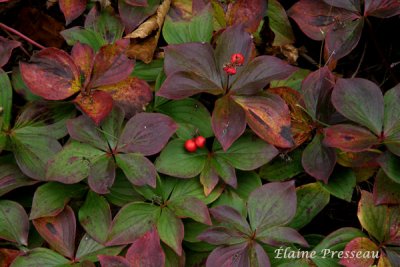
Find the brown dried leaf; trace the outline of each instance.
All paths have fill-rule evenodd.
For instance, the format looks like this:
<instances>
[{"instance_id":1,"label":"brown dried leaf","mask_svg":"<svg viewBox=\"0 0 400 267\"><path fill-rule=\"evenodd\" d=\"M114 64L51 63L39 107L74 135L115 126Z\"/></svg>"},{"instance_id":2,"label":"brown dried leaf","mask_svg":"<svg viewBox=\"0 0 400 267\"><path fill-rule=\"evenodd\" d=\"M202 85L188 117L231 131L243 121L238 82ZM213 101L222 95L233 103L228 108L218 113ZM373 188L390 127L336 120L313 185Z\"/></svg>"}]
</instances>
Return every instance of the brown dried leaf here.
<instances>
[{"instance_id":1,"label":"brown dried leaf","mask_svg":"<svg viewBox=\"0 0 400 267\"><path fill-rule=\"evenodd\" d=\"M131 39L131 44L127 51L127 55L134 58L139 59L146 63L151 63L160 35L163 23L164 23L165 17L169 10L171 4L171 0L164 0L162 4L158 8L156 13L143 23L134 31L126 36L124 37Z\"/></svg>"}]
</instances>

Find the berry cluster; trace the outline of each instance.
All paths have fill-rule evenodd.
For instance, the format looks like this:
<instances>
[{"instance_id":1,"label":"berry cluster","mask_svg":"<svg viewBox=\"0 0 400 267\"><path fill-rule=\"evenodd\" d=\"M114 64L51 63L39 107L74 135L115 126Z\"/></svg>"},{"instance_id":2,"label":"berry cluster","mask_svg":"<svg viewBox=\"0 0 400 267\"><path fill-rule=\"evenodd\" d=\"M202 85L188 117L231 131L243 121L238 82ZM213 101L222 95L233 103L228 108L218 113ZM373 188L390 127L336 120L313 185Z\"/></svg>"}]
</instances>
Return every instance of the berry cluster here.
<instances>
[{"instance_id":1,"label":"berry cluster","mask_svg":"<svg viewBox=\"0 0 400 267\"><path fill-rule=\"evenodd\" d=\"M205 138L202 136L197 136L197 137L190 139L187 140L184 145L185 149L189 152L194 152L198 149L196 148L202 148L205 146L206 142L206 138Z\"/></svg>"},{"instance_id":2,"label":"berry cluster","mask_svg":"<svg viewBox=\"0 0 400 267\"><path fill-rule=\"evenodd\" d=\"M235 75L236 73L236 67L238 66L242 66L244 62L245 59L242 53L236 53L231 56L231 58L230 63L224 65L223 69L227 74L228 75Z\"/></svg>"}]
</instances>

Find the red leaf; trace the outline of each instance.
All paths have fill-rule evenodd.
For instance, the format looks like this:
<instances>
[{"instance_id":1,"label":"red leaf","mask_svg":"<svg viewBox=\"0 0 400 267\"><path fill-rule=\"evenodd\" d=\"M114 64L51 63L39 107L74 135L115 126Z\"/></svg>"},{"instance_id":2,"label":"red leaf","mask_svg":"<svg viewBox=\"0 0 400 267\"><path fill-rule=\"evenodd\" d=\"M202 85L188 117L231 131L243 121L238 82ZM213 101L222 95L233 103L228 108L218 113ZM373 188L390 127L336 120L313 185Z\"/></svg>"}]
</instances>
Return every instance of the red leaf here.
<instances>
[{"instance_id":1,"label":"red leaf","mask_svg":"<svg viewBox=\"0 0 400 267\"><path fill-rule=\"evenodd\" d=\"M128 4L134 6L141 6L145 7L148 6L148 1L146 0L123 0Z\"/></svg>"},{"instance_id":2,"label":"red leaf","mask_svg":"<svg viewBox=\"0 0 400 267\"><path fill-rule=\"evenodd\" d=\"M94 52L92 48L88 45L84 44L82 44L78 42L73 47L71 52L71 56L74 62L80 71L80 72L84 79L84 87L86 87L89 83L92 70L93 66Z\"/></svg>"},{"instance_id":3,"label":"red leaf","mask_svg":"<svg viewBox=\"0 0 400 267\"><path fill-rule=\"evenodd\" d=\"M248 32L255 32L258 28L259 25L265 14L267 7L267 1L263 0L255 0L251 1L243 0L239 0L232 3L229 3L227 13L226 12L227 21L229 25L243 24Z\"/></svg>"},{"instance_id":4,"label":"red leaf","mask_svg":"<svg viewBox=\"0 0 400 267\"><path fill-rule=\"evenodd\" d=\"M356 13L360 13L361 9L360 0L334 0L336 1L328 0L323 0L325 3L330 5L333 6L345 9Z\"/></svg>"},{"instance_id":5,"label":"red leaf","mask_svg":"<svg viewBox=\"0 0 400 267\"><path fill-rule=\"evenodd\" d=\"M127 79L133 70L134 66L134 60L130 60L125 54L125 51L129 44L129 40L119 40L114 44L108 45L101 47L95 56L92 74L92 78L90 83L90 87L93 88L100 86L109 85L117 83L123 80Z\"/></svg>"},{"instance_id":6,"label":"red leaf","mask_svg":"<svg viewBox=\"0 0 400 267\"><path fill-rule=\"evenodd\" d=\"M100 255L97 256L100 262L101 266L102 267L132 267L128 261L124 258L121 256Z\"/></svg>"},{"instance_id":7,"label":"red leaf","mask_svg":"<svg viewBox=\"0 0 400 267\"><path fill-rule=\"evenodd\" d=\"M326 146L338 148L344 151L349 152L359 152L364 151L371 147L379 142L377 137L368 130L361 127L348 124L339 124L324 129L325 138L323 142Z\"/></svg>"},{"instance_id":8,"label":"red leaf","mask_svg":"<svg viewBox=\"0 0 400 267\"><path fill-rule=\"evenodd\" d=\"M329 178L332 173L336 163L336 155L335 151L331 148L325 147L322 143L322 135L317 134L309 145L304 149L302 157L302 164L305 171L310 175L316 179L327 183Z\"/></svg>"},{"instance_id":9,"label":"red leaf","mask_svg":"<svg viewBox=\"0 0 400 267\"><path fill-rule=\"evenodd\" d=\"M59 4L60 8L63 13L66 20L67 25L82 14L85 11L87 0L59 0Z\"/></svg>"},{"instance_id":10,"label":"red leaf","mask_svg":"<svg viewBox=\"0 0 400 267\"><path fill-rule=\"evenodd\" d=\"M81 89L80 75L79 70L74 63L72 58L64 51L54 48L47 48L42 50L33 56L30 63L20 62L21 75L25 83L33 93L49 100L61 100L70 97Z\"/></svg>"},{"instance_id":11,"label":"red leaf","mask_svg":"<svg viewBox=\"0 0 400 267\"><path fill-rule=\"evenodd\" d=\"M147 105L153 98L153 94L151 88L147 82L143 80L139 79L135 77L130 77L116 84L111 84L113 85L99 87L98 89L110 93L115 103L123 109L125 114L125 117L130 118L134 116L137 113L144 111Z\"/></svg>"},{"instance_id":12,"label":"red leaf","mask_svg":"<svg viewBox=\"0 0 400 267\"><path fill-rule=\"evenodd\" d=\"M400 2L396 0L365 0L365 3L364 16L372 16L382 18L387 18L400 14Z\"/></svg>"},{"instance_id":13,"label":"red leaf","mask_svg":"<svg viewBox=\"0 0 400 267\"><path fill-rule=\"evenodd\" d=\"M215 187L218 183L219 179L218 175L215 169L211 166L210 159L208 159L201 173L200 174L200 181L204 188L204 194L207 196L213 191Z\"/></svg>"},{"instance_id":14,"label":"red leaf","mask_svg":"<svg viewBox=\"0 0 400 267\"><path fill-rule=\"evenodd\" d=\"M155 154L161 151L177 128L176 123L169 117L163 114L151 113L139 113L129 120L126 124L120 138L118 151L128 153L140 153L146 156Z\"/></svg>"},{"instance_id":15,"label":"red leaf","mask_svg":"<svg viewBox=\"0 0 400 267\"><path fill-rule=\"evenodd\" d=\"M111 112L113 105L113 100L110 94L102 91L96 90L89 95L84 95L80 94L74 101L84 113L88 115L95 123L98 126L104 118Z\"/></svg>"},{"instance_id":16,"label":"red leaf","mask_svg":"<svg viewBox=\"0 0 400 267\"><path fill-rule=\"evenodd\" d=\"M67 205L64 210L56 216L52 217L44 217L32 220L36 229L43 238L49 243L52 248L60 253L65 256L72 259L74 256L75 236L76 230L76 221L74 213L72 209Z\"/></svg>"},{"instance_id":17,"label":"red leaf","mask_svg":"<svg viewBox=\"0 0 400 267\"><path fill-rule=\"evenodd\" d=\"M164 266L165 262L165 255L163 250L160 244L160 239L156 229L152 228L151 230L147 232L141 237L135 240L127 252L126 257L131 267L140 267L144 266L149 267L157 267Z\"/></svg>"},{"instance_id":18,"label":"red leaf","mask_svg":"<svg viewBox=\"0 0 400 267\"><path fill-rule=\"evenodd\" d=\"M115 172L116 168L114 159L109 155L105 155L98 159L91 165L88 178L88 183L91 189L95 192L99 194L105 194L109 193L109 189L113 185L115 178L116 173Z\"/></svg>"},{"instance_id":19,"label":"red leaf","mask_svg":"<svg viewBox=\"0 0 400 267\"><path fill-rule=\"evenodd\" d=\"M21 46L21 43L13 40L10 40L1 36L0 37L0 68L4 66L8 61L11 55L13 49L17 47Z\"/></svg>"},{"instance_id":20,"label":"red leaf","mask_svg":"<svg viewBox=\"0 0 400 267\"><path fill-rule=\"evenodd\" d=\"M344 255L351 255L351 253L359 253L363 254L367 252L372 253L376 252L377 256L379 249L375 243L369 239L365 237L357 237L351 241L347 244L344 250ZM371 257L342 257L339 263L347 267L369 267L373 265L375 258Z\"/></svg>"},{"instance_id":21,"label":"red leaf","mask_svg":"<svg viewBox=\"0 0 400 267\"><path fill-rule=\"evenodd\" d=\"M215 220L225 225L226 224L242 233L247 234L251 234L251 230L249 225L245 218L236 210L229 206L220 205L209 210Z\"/></svg>"},{"instance_id":22,"label":"red leaf","mask_svg":"<svg viewBox=\"0 0 400 267\"><path fill-rule=\"evenodd\" d=\"M233 98L246 112L247 123L250 127L260 138L273 145L284 148L290 148L295 144L290 131L291 122L290 113L287 105L278 95L270 95L267 97L261 97L257 96L253 97L240 97L234 96Z\"/></svg>"},{"instance_id":23,"label":"red leaf","mask_svg":"<svg viewBox=\"0 0 400 267\"><path fill-rule=\"evenodd\" d=\"M221 98L216 101L212 116L212 127L215 135L225 151L242 135L246 127L246 117L245 113L241 107L229 96L226 96Z\"/></svg>"},{"instance_id":24,"label":"red leaf","mask_svg":"<svg viewBox=\"0 0 400 267\"><path fill-rule=\"evenodd\" d=\"M11 265L11 264L14 260L20 253L20 251L11 249L1 248L0 249L0 267L7 267Z\"/></svg>"}]
</instances>

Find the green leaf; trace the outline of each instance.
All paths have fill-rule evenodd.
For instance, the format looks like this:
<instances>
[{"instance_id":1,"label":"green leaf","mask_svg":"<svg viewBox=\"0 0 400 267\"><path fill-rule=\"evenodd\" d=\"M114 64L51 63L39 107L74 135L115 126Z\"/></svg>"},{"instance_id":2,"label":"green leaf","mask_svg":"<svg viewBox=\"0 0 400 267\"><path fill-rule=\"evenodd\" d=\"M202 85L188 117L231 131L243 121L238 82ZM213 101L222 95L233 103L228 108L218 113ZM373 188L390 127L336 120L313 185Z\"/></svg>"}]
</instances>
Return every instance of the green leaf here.
<instances>
[{"instance_id":1,"label":"green leaf","mask_svg":"<svg viewBox=\"0 0 400 267\"><path fill-rule=\"evenodd\" d=\"M248 134L243 136L233 143L227 151L219 150L215 152L215 155L224 159L230 164L234 167L241 170L252 170L257 168L265 164L274 158L279 152L275 147L258 138L253 135Z\"/></svg>"},{"instance_id":2,"label":"green leaf","mask_svg":"<svg viewBox=\"0 0 400 267\"><path fill-rule=\"evenodd\" d=\"M223 206L229 206L233 208L239 212L243 217L247 217L247 212L246 201L242 198L234 191L231 189L227 190L224 190L224 191L218 199L212 203L212 207Z\"/></svg>"},{"instance_id":3,"label":"green leaf","mask_svg":"<svg viewBox=\"0 0 400 267\"><path fill-rule=\"evenodd\" d=\"M136 203L131 203L123 207L114 218L110 232L108 238L107 246L114 245L123 245L131 243L148 231L152 228L155 223L157 216L159 212L159 207L153 205L148 203L142 203L138 202Z\"/></svg>"},{"instance_id":4,"label":"green leaf","mask_svg":"<svg viewBox=\"0 0 400 267\"><path fill-rule=\"evenodd\" d=\"M310 183L296 188L297 204L296 215L288 226L296 229L300 229L310 223L315 216L329 203L330 198L330 194L322 188L321 183Z\"/></svg>"},{"instance_id":5,"label":"green leaf","mask_svg":"<svg viewBox=\"0 0 400 267\"><path fill-rule=\"evenodd\" d=\"M400 155L400 151L399 147L400 143L400 109L399 105L400 97L400 85L398 85L386 92L384 96L384 129L385 143L389 150L393 153Z\"/></svg>"},{"instance_id":6,"label":"green leaf","mask_svg":"<svg viewBox=\"0 0 400 267\"><path fill-rule=\"evenodd\" d=\"M134 189L132 184L127 180L125 176L121 171L117 171L116 178L111 188L108 190L111 192L106 195L105 196L110 203L117 206L122 207L127 204L133 202L142 201L143 197L138 194Z\"/></svg>"},{"instance_id":7,"label":"green leaf","mask_svg":"<svg viewBox=\"0 0 400 267\"><path fill-rule=\"evenodd\" d=\"M286 155L282 154L282 157L277 157L267 164L261 167L260 172L260 177L269 181L279 181L286 180L292 178L301 173L304 172L301 161L302 153L301 149L296 149L296 150Z\"/></svg>"},{"instance_id":8,"label":"green leaf","mask_svg":"<svg viewBox=\"0 0 400 267\"><path fill-rule=\"evenodd\" d=\"M16 202L11 201L7 200L0 200L0 238L4 239L21 244L27 246L28 242L29 220L27 215L24 209L21 205Z\"/></svg>"},{"instance_id":9,"label":"green leaf","mask_svg":"<svg viewBox=\"0 0 400 267\"><path fill-rule=\"evenodd\" d=\"M48 162L47 167L46 179L52 181L57 181L70 184L73 183L77 183L82 180L86 178L89 174L91 164L95 162L97 158L98 158L106 153L90 145L83 143L72 141L72 142L63 147L62 151L57 154Z\"/></svg>"},{"instance_id":10,"label":"green leaf","mask_svg":"<svg viewBox=\"0 0 400 267\"><path fill-rule=\"evenodd\" d=\"M182 221L174 215L174 213L168 208L163 208L159 217L157 221L157 229L161 240L171 248L179 255L183 254L182 253L182 243L184 235L184 227Z\"/></svg>"},{"instance_id":11,"label":"green leaf","mask_svg":"<svg viewBox=\"0 0 400 267\"><path fill-rule=\"evenodd\" d=\"M43 266L50 267L57 267L64 264L68 264L70 260L68 260L59 254L49 249L45 248L35 248L25 255L21 255L15 259L11 265L11 267L45 267Z\"/></svg>"},{"instance_id":12,"label":"green leaf","mask_svg":"<svg viewBox=\"0 0 400 267\"><path fill-rule=\"evenodd\" d=\"M212 170L215 171L218 176L227 184L235 188L237 187L237 181L236 177L235 168L230 165L224 158L216 156L210 158L209 157Z\"/></svg>"},{"instance_id":13,"label":"green leaf","mask_svg":"<svg viewBox=\"0 0 400 267\"><path fill-rule=\"evenodd\" d=\"M247 200L248 197L251 193L253 191L257 188L262 186L262 183L260 177L254 172L237 171L237 181L238 185L236 189L231 188L229 189L237 193L242 199Z\"/></svg>"},{"instance_id":14,"label":"green leaf","mask_svg":"<svg viewBox=\"0 0 400 267\"><path fill-rule=\"evenodd\" d=\"M133 184L138 186L149 185L155 188L156 184L156 179L157 173L153 164L149 159L138 153L131 153L127 154L116 154L116 161L118 165L123 171L129 181Z\"/></svg>"},{"instance_id":15,"label":"green leaf","mask_svg":"<svg viewBox=\"0 0 400 267\"><path fill-rule=\"evenodd\" d=\"M71 185L67 185L55 182L50 182L45 184L44 184L37 188L33 197L31 213L30 214L30 219L36 219L42 217L55 216L62 211L71 198L80 198L84 193L87 189L87 187L83 185L79 184Z\"/></svg>"},{"instance_id":16,"label":"green leaf","mask_svg":"<svg viewBox=\"0 0 400 267\"><path fill-rule=\"evenodd\" d=\"M99 14L97 13L95 18L88 23L88 20L85 21L85 28L93 31L101 36L105 43L111 44L116 42L116 41L121 39L124 33L124 26L119 18L111 13L109 10L104 9Z\"/></svg>"},{"instance_id":17,"label":"green leaf","mask_svg":"<svg viewBox=\"0 0 400 267\"><path fill-rule=\"evenodd\" d=\"M395 182L400 183L400 157L396 156L388 151L387 151L381 155L378 159L378 162L382 169L388 177L394 181Z\"/></svg>"},{"instance_id":18,"label":"green leaf","mask_svg":"<svg viewBox=\"0 0 400 267\"><path fill-rule=\"evenodd\" d=\"M374 201L376 205L387 204L400 204L400 183L395 182L386 175L384 171L381 168L375 178L373 193L374 197Z\"/></svg>"},{"instance_id":19,"label":"green leaf","mask_svg":"<svg viewBox=\"0 0 400 267\"><path fill-rule=\"evenodd\" d=\"M11 137L12 146L14 154L16 161L22 172L28 176L37 180L45 180L46 165L48 160L50 160L56 153L60 151L62 147L57 140L51 137L20 132L17 129Z\"/></svg>"},{"instance_id":20,"label":"green leaf","mask_svg":"<svg viewBox=\"0 0 400 267\"><path fill-rule=\"evenodd\" d=\"M12 97L12 89L10 81L8 76L7 73L0 69L0 89L1 87L0 94L0 131L8 130L10 128L11 116L12 102L13 104ZM1 143L0 144L0 151L1 151L3 147Z\"/></svg>"},{"instance_id":21,"label":"green leaf","mask_svg":"<svg viewBox=\"0 0 400 267\"><path fill-rule=\"evenodd\" d=\"M268 3L267 15L269 19L269 25L272 31L274 32L275 36L273 43L274 46L281 46L289 44L293 44L295 40L293 32L285 10L279 2L278 0L270 0Z\"/></svg>"},{"instance_id":22,"label":"green leaf","mask_svg":"<svg viewBox=\"0 0 400 267\"><path fill-rule=\"evenodd\" d=\"M302 90L301 89L302 82L304 79L310 72L309 70L305 69L300 69L300 68L292 74L287 78L283 80L276 80L271 82L271 88L278 87L289 87L298 91Z\"/></svg>"},{"instance_id":23,"label":"green leaf","mask_svg":"<svg viewBox=\"0 0 400 267\"><path fill-rule=\"evenodd\" d=\"M221 193L221 188L217 189L215 189L212 193L207 196L204 195L203 188L199 181L196 179L185 179L187 180L176 179L176 183L170 195L169 199L172 200L182 197L189 197L191 196L201 200L206 204L210 204L211 203L217 199ZM174 178L168 177L168 181Z\"/></svg>"},{"instance_id":24,"label":"green leaf","mask_svg":"<svg viewBox=\"0 0 400 267\"><path fill-rule=\"evenodd\" d=\"M343 251L347 243L357 237L365 237L365 234L361 230L354 228L347 227L345 228L341 228L333 232L324 238L314 249L318 255L311 260L319 267L324 267L341 266L338 264L339 260L337 257L337 252ZM331 255L336 251L336 256Z\"/></svg>"},{"instance_id":25,"label":"green leaf","mask_svg":"<svg viewBox=\"0 0 400 267\"><path fill-rule=\"evenodd\" d=\"M62 35L66 41L68 45L72 46L79 42L83 44L86 44L90 46L96 51L97 51L101 48L100 47L106 44L106 42L99 33L89 29L85 29L81 27L74 27L70 28L60 32L61 36Z\"/></svg>"},{"instance_id":26,"label":"green leaf","mask_svg":"<svg viewBox=\"0 0 400 267\"><path fill-rule=\"evenodd\" d=\"M333 173L329 180L328 184L320 183L321 186L331 194L335 196L348 202L350 202L352 197L353 191L356 185L356 177L354 173L351 169L345 168L337 168Z\"/></svg>"},{"instance_id":27,"label":"green leaf","mask_svg":"<svg viewBox=\"0 0 400 267\"><path fill-rule=\"evenodd\" d=\"M93 238L100 243L106 242L109 229L110 229L111 221L112 220L110 206L103 196L102 197L91 191L89 191L85 202L79 210L78 218L80 223L89 235Z\"/></svg>"},{"instance_id":28,"label":"green leaf","mask_svg":"<svg viewBox=\"0 0 400 267\"><path fill-rule=\"evenodd\" d=\"M338 79L332 93L332 102L337 111L339 112L347 118L366 127L379 136L381 135L384 116L384 101L382 93L379 87L374 83L368 80L359 78L355 78L353 79Z\"/></svg>"},{"instance_id":29,"label":"green leaf","mask_svg":"<svg viewBox=\"0 0 400 267\"><path fill-rule=\"evenodd\" d=\"M386 241L389 237L389 218L390 214L388 206L384 205L375 206L373 199L373 195L366 191L361 191L361 198L358 207L358 211L357 216L362 226L366 231L380 242Z\"/></svg>"},{"instance_id":30,"label":"green leaf","mask_svg":"<svg viewBox=\"0 0 400 267\"><path fill-rule=\"evenodd\" d=\"M204 167L208 153L206 149L198 149L196 152L192 153L187 152L184 148L184 140L171 140L167 145L162 151L159 157L155 160L155 165L158 172L176 177L183 178L191 178L197 175L201 172Z\"/></svg>"},{"instance_id":31,"label":"green leaf","mask_svg":"<svg viewBox=\"0 0 400 267\"><path fill-rule=\"evenodd\" d=\"M182 197L173 199L168 202L168 207L180 218L191 218L196 221L209 225L212 225L211 220L208 209L205 203L198 199L194 197Z\"/></svg>"},{"instance_id":32,"label":"green leaf","mask_svg":"<svg viewBox=\"0 0 400 267\"><path fill-rule=\"evenodd\" d=\"M163 59L154 59L156 60L152 60L149 64L146 64L140 61L135 62L135 67L133 72L132 75L148 82L153 82L157 80L157 78L163 70L163 66L164 62Z\"/></svg>"},{"instance_id":33,"label":"green leaf","mask_svg":"<svg viewBox=\"0 0 400 267\"><path fill-rule=\"evenodd\" d=\"M111 246L107 247L99 243L93 239L87 234L85 234L82 238L78 247L76 254L76 258L80 261L85 261L85 260L93 262L97 262L98 260L97 255L113 255L113 256L117 255L121 252L124 247L125 246Z\"/></svg>"},{"instance_id":34,"label":"green leaf","mask_svg":"<svg viewBox=\"0 0 400 267\"><path fill-rule=\"evenodd\" d=\"M179 44L193 42L210 42L212 37L213 27L213 15L210 8L205 8L195 16L192 17L190 21L173 21L168 15L165 20L162 32L164 38L168 44Z\"/></svg>"},{"instance_id":35,"label":"green leaf","mask_svg":"<svg viewBox=\"0 0 400 267\"><path fill-rule=\"evenodd\" d=\"M182 123L194 125L198 131L198 134L203 136L206 138L210 137L214 135L211 126L211 117L209 112L205 106L197 100L190 98L186 98L188 99L174 101L170 101L157 107L158 111L167 115L174 119L174 121L180 124Z\"/></svg>"}]
</instances>

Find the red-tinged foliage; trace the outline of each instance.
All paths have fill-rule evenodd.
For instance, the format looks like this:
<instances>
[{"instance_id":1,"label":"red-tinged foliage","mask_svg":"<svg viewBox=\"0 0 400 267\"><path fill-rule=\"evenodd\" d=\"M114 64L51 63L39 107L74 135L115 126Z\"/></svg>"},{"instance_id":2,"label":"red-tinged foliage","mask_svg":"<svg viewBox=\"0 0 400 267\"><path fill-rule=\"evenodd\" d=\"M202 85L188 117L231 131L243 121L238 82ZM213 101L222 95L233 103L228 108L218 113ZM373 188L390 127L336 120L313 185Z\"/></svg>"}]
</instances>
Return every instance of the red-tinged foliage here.
<instances>
[{"instance_id":1,"label":"red-tinged foliage","mask_svg":"<svg viewBox=\"0 0 400 267\"><path fill-rule=\"evenodd\" d=\"M13 50L21 45L21 43L17 41L11 40L5 38L0 36L0 68L4 66L8 61L11 55Z\"/></svg>"},{"instance_id":2,"label":"red-tinged foliage","mask_svg":"<svg viewBox=\"0 0 400 267\"><path fill-rule=\"evenodd\" d=\"M154 267L164 266L165 262L165 254L160 244L160 239L158 235L157 230L154 228L147 232L141 237L134 242L129 248L126 255L126 258L129 263L131 267L139 267L143 266Z\"/></svg>"},{"instance_id":3,"label":"red-tinged foliage","mask_svg":"<svg viewBox=\"0 0 400 267\"><path fill-rule=\"evenodd\" d=\"M348 243L345 248L344 253L349 257L345 257L340 260L340 264L341 264L347 267L367 267L372 266L376 258L372 257L373 253L378 253L379 248L374 242L369 239L365 237L361 237L353 240ZM359 258L351 257L351 253L355 254L357 253L362 254L366 253L370 253L370 257L361 257Z\"/></svg>"},{"instance_id":4,"label":"red-tinged foliage","mask_svg":"<svg viewBox=\"0 0 400 267\"><path fill-rule=\"evenodd\" d=\"M88 95L84 95L80 94L74 101L82 111L90 117L94 121L96 125L99 125L104 118L111 112L113 105L113 99L111 95L107 92L101 91L96 90Z\"/></svg>"},{"instance_id":5,"label":"red-tinged foliage","mask_svg":"<svg viewBox=\"0 0 400 267\"><path fill-rule=\"evenodd\" d=\"M232 25L243 24L248 32L252 32L256 31L261 21L265 14L264 11L267 7L267 2L262 0L255 0L250 2L243 0L239 0L228 4L228 9L226 14L227 20L228 25Z\"/></svg>"},{"instance_id":6,"label":"red-tinged foliage","mask_svg":"<svg viewBox=\"0 0 400 267\"><path fill-rule=\"evenodd\" d=\"M99 260L102 267L129 267L131 266L129 262L124 257L120 256L101 255L96 256Z\"/></svg>"},{"instance_id":7,"label":"red-tinged foliage","mask_svg":"<svg viewBox=\"0 0 400 267\"><path fill-rule=\"evenodd\" d=\"M59 4L60 8L64 15L66 22L67 25L77 18L84 12L86 8L87 0L59 0Z\"/></svg>"},{"instance_id":8,"label":"red-tinged foliage","mask_svg":"<svg viewBox=\"0 0 400 267\"><path fill-rule=\"evenodd\" d=\"M0 251L0 266L3 267L7 267L11 265L11 264L14 260L21 252L18 250L1 248Z\"/></svg>"},{"instance_id":9,"label":"red-tinged foliage","mask_svg":"<svg viewBox=\"0 0 400 267\"><path fill-rule=\"evenodd\" d=\"M32 220L36 229L39 233L49 244L52 248L61 254L71 259L75 258L74 257L75 238L76 230L76 221L74 211L67 205L64 210L56 216L52 217L44 217Z\"/></svg>"}]
</instances>

